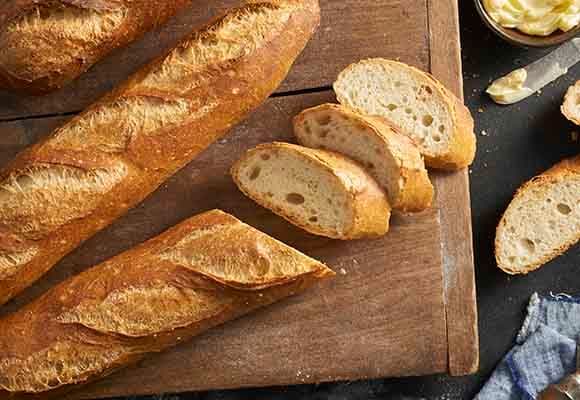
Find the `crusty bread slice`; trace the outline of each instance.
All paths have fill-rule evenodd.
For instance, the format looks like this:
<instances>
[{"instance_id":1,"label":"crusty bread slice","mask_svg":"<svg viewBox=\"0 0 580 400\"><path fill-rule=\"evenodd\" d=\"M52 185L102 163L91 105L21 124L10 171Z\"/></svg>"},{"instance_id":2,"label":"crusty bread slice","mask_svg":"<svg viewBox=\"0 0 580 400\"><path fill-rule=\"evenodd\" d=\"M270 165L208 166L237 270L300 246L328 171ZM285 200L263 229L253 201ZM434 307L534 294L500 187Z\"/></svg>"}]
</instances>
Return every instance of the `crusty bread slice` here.
<instances>
[{"instance_id":1,"label":"crusty bread slice","mask_svg":"<svg viewBox=\"0 0 580 400\"><path fill-rule=\"evenodd\" d=\"M580 79L576 84L572 86L568 89L563 102L561 109L562 112L565 117L577 125L580 125Z\"/></svg>"},{"instance_id":2,"label":"crusty bread slice","mask_svg":"<svg viewBox=\"0 0 580 400\"><path fill-rule=\"evenodd\" d=\"M325 104L305 110L294 119L294 131L299 143L306 147L330 150L344 155L362 164L386 191L392 207L403 212L419 212L431 206L434 190L429 178L421 155L418 148L410 138L400 133L398 129L380 117L366 117L340 105L334 104Z\"/></svg>"},{"instance_id":3,"label":"crusty bread slice","mask_svg":"<svg viewBox=\"0 0 580 400\"><path fill-rule=\"evenodd\" d=\"M474 133L474 123L469 111L461 101L430 75L419 70L402 63L384 59L367 59L351 65L340 73L334 87L339 102L361 113L369 115L378 115L388 119L398 126L416 142L425 158L426 166L451 170L464 168L472 163L475 157L476 141Z\"/></svg>"},{"instance_id":4,"label":"crusty bread slice","mask_svg":"<svg viewBox=\"0 0 580 400\"><path fill-rule=\"evenodd\" d=\"M537 269L563 252L580 240L580 156L563 161L523 185L518 191L503 216L497 228L495 244L495 253L498 266L508 274L526 274Z\"/></svg>"},{"instance_id":5,"label":"crusty bread slice","mask_svg":"<svg viewBox=\"0 0 580 400\"><path fill-rule=\"evenodd\" d=\"M248 151L232 168L232 176L240 190L259 204L271 210L295 225L313 234L343 240L382 236L389 229L390 207L386 195L370 175L357 163L339 154L321 150L311 149L291 144L274 142L260 145Z\"/></svg>"}]
</instances>

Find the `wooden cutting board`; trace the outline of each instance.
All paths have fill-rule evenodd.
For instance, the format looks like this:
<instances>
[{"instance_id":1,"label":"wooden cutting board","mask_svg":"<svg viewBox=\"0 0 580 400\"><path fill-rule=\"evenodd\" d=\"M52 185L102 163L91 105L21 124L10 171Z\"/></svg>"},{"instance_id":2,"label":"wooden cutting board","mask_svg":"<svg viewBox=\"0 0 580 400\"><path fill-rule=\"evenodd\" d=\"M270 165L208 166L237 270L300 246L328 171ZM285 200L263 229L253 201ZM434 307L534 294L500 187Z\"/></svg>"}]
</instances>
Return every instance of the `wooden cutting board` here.
<instances>
[{"instance_id":1,"label":"wooden cutting board","mask_svg":"<svg viewBox=\"0 0 580 400\"><path fill-rule=\"evenodd\" d=\"M292 141L290 119L302 109L335 99L330 87L339 70L362 58L379 56L398 59L432 72L458 94L462 89L456 0L322 0L323 24L278 92L248 119L160 188L141 205L78 249L33 287L1 311L5 313L14 310L63 279L151 237L191 215L218 207L324 262L339 272L336 278L308 292L218 328L194 340L91 385L74 397L90 398L123 395L277 385L451 372L454 376L474 372L478 364L478 341L467 172L431 174L438 192L434 208L416 216L394 215L390 234L381 240L342 242L308 236L240 195L227 173L230 166L246 148L271 140ZM168 26L113 54L72 85L50 96L35 98L0 94L0 165L9 161L18 151L42 137L119 82L140 65L223 8L237 4L236 0L194 1L195 5L171 21Z\"/></svg>"}]
</instances>

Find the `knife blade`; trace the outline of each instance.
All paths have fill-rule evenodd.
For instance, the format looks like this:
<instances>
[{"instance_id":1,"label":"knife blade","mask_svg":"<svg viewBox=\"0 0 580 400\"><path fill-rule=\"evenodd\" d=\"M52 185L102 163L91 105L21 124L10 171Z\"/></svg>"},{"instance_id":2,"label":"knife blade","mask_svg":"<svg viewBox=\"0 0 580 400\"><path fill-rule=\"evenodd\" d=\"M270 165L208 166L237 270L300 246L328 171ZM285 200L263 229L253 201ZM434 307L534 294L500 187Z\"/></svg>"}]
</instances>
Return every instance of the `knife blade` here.
<instances>
[{"instance_id":1,"label":"knife blade","mask_svg":"<svg viewBox=\"0 0 580 400\"><path fill-rule=\"evenodd\" d=\"M506 76L495 81L494 84L512 76L512 82L515 77L521 77L525 76L525 80L521 82L521 87L510 86L508 95L495 95L494 90L487 89L493 100L500 104L512 104L520 101L530 96L561 76L566 74L570 68L580 61L580 38L574 38L565 43L552 52L542 58L523 68L519 68Z\"/></svg>"}]
</instances>

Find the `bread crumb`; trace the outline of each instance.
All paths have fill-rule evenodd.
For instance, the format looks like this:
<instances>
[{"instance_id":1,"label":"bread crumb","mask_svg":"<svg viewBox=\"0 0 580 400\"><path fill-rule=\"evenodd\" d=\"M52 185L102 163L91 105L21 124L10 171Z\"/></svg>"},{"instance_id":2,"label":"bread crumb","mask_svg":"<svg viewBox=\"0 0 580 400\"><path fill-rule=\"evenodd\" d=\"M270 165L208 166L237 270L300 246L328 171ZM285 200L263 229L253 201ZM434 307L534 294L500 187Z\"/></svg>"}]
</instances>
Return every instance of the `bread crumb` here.
<instances>
[{"instance_id":1,"label":"bread crumb","mask_svg":"<svg viewBox=\"0 0 580 400\"><path fill-rule=\"evenodd\" d=\"M480 107L480 109L479 107L477 111L480 113L483 113L484 111L484 109Z\"/></svg>"},{"instance_id":2,"label":"bread crumb","mask_svg":"<svg viewBox=\"0 0 580 400\"><path fill-rule=\"evenodd\" d=\"M347 271L343 268L342 268L339 270L340 274L345 275L347 274Z\"/></svg>"},{"instance_id":3,"label":"bread crumb","mask_svg":"<svg viewBox=\"0 0 580 400\"><path fill-rule=\"evenodd\" d=\"M482 136L488 136L488 133L484 130L482 130L481 133Z\"/></svg>"}]
</instances>

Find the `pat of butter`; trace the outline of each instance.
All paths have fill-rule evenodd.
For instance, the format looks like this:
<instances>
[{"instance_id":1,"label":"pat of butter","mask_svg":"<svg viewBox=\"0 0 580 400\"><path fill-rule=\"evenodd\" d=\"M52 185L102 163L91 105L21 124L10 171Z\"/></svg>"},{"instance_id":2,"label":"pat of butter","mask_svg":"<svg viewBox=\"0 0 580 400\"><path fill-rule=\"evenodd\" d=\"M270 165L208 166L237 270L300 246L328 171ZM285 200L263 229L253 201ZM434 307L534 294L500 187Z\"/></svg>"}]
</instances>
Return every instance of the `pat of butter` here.
<instances>
[{"instance_id":1,"label":"pat of butter","mask_svg":"<svg viewBox=\"0 0 580 400\"><path fill-rule=\"evenodd\" d=\"M527 71L522 68L515 70L507 75L498 79L491 84L486 91L495 102L499 104L511 104L520 101L534 93L530 88L523 86L527 78Z\"/></svg>"},{"instance_id":2,"label":"pat of butter","mask_svg":"<svg viewBox=\"0 0 580 400\"><path fill-rule=\"evenodd\" d=\"M529 35L544 36L550 35L557 30L568 31L577 26L580 22L580 0L483 0L484 7L492 19L505 28L515 28Z\"/></svg>"}]
</instances>

